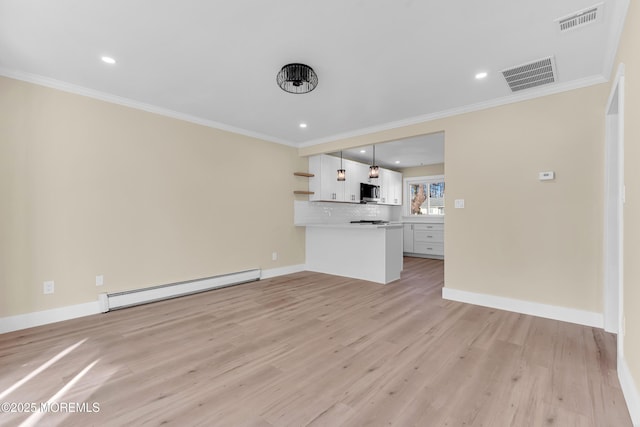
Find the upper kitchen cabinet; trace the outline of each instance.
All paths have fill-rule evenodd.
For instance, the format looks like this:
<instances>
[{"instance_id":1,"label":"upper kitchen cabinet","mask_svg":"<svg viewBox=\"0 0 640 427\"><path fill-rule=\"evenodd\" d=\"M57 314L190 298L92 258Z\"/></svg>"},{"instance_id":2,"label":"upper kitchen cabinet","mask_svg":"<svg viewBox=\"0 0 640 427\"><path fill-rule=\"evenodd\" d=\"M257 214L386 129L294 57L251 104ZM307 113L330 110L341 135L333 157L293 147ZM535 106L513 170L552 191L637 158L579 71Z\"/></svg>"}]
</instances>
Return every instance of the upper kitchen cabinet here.
<instances>
[{"instance_id":1,"label":"upper kitchen cabinet","mask_svg":"<svg viewBox=\"0 0 640 427\"><path fill-rule=\"evenodd\" d=\"M360 203L360 183L368 182L368 176L369 170L368 165L349 160L346 160L344 164L346 175L346 179L345 196L348 202L355 203Z\"/></svg>"},{"instance_id":2,"label":"upper kitchen cabinet","mask_svg":"<svg viewBox=\"0 0 640 427\"><path fill-rule=\"evenodd\" d=\"M349 160L342 160L342 167L345 171L345 181L337 181L337 171L340 167L340 158L324 154L309 157L309 173L316 175L309 180L309 190L315 193L309 197L309 201L325 201L355 203L360 203L360 183L369 183L380 186L381 204L396 205L402 205L402 173L380 168L380 178L371 181L368 176L369 170L369 165Z\"/></svg>"},{"instance_id":3,"label":"upper kitchen cabinet","mask_svg":"<svg viewBox=\"0 0 640 427\"><path fill-rule=\"evenodd\" d=\"M402 205L402 173L382 168L380 170L380 176L378 185L380 185L380 203L390 205Z\"/></svg>"},{"instance_id":4,"label":"upper kitchen cabinet","mask_svg":"<svg viewBox=\"0 0 640 427\"><path fill-rule=\"evenodd\" d=\"M314 201L338 201L342 202L346 201L345 196L345 191L346 181L337 181L337 170L340 169L340 159L332 156L323 155L309 157L309 172L315 175L309 182L309 190L315 193L310 196L309 200Z\"/></svg>"}]
</instances>

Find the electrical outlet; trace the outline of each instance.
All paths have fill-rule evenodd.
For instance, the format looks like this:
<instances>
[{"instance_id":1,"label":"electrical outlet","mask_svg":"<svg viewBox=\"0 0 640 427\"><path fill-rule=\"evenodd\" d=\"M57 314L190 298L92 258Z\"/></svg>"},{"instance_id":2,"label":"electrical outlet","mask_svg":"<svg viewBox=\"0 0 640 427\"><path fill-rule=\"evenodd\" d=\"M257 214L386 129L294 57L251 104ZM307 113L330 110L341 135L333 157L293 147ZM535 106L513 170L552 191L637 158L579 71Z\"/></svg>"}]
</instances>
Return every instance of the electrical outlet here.
<instances>
[{"instance_id":1,"label":"electrical outlet","mask_svg":"<svg viewBox=\"0 0 640 427\"><path fill-rule=\"evenodd\" d=\"M54 292L54 281L45 281L43 284L43 290L44 294L53 294Z\"/></svg>"},{"instance_id":2,"label":"electrical outlet","mask_svg":"<svg viewBox=\"0 0 640 427\"><path fill-rule=\"evenodd\" d=\"M277 252L273 252L272 255L272 261L277 261L278 257L278 253Z\"/></svg>"},{"instance_id":3,"label":"electrical outlet","mask_svg":"<svg viewBox=\"0 0 640 427\"><path fill-rule=\"evenodd\" d=\"M103 286L104 282L104 276L102 275L98 275L96 276L96 280L95 282L96 286Z\"/></svg>"}]
</instances>

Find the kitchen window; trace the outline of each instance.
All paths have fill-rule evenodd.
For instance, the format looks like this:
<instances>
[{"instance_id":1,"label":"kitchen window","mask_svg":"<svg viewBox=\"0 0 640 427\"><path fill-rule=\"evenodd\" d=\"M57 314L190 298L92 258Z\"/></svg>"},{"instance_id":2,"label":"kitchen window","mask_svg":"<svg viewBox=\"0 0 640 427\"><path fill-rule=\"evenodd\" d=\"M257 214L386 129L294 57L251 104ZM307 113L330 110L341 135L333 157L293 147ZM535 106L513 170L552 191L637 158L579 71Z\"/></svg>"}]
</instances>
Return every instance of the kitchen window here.
<instances>
[{"instance_id":1,"label":"kitchen window","mask_svg":"<svg viewBox=\"0 0 640 427\"><path fill-rule=\"evenodd\" d=\"M407 204L404 206L406 216L419 216L423 217L427 216L444 217L445 186L444 175L438 175L436 176L428 176L408 178L404 179L404 186Z\"/></svg>"}]
</instances>

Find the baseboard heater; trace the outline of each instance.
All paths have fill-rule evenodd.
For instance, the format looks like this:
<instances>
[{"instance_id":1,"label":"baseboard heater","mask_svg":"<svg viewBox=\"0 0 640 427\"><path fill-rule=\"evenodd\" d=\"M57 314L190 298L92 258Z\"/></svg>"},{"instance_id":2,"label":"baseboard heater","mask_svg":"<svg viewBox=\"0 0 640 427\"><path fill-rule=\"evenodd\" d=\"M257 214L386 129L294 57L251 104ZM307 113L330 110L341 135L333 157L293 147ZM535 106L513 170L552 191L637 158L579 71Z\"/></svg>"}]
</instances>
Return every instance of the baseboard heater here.
<instances>
[{"instance_id":1,"label":"baseboard heater","mask_svg":"<svg viewBox=\"0 0 640 427\"><path fill-rule=\"evenodd\" d=\"M223 287L236 285L259 280L261 276L261 269L253 269L240 272L176 283L140 289L136 290L113 293L103 293L99 294L99 300L101 311L105 312L153 302L197 293Z\"/></svg>"}]
</instances>

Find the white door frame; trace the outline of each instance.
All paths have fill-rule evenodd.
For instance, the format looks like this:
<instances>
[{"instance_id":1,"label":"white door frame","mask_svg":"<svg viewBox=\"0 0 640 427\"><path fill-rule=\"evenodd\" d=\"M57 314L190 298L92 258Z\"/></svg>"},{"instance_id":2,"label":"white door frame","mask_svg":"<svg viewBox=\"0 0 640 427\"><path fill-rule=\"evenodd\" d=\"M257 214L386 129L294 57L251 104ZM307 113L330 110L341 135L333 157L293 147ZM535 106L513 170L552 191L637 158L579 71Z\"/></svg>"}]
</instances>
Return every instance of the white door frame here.
<instances>
[{"instance_id":1,"label":"white door frame","mask_svg":"<svg viewBox=\"0 0 640 427\"><path fill-rule=\"evenodd\" d=\"M605 157L604 228L604 268L603 299L604 329L609 332L618 333L623 330L624 307L623 282L623 233L624 219L623 215L624 193L624 64L620 64L617 71L615 80L610 93L605 113L606 127ZM618 344L618 355L623 352L623 339L619 335Z\"/></svg>"}]
</instances>

